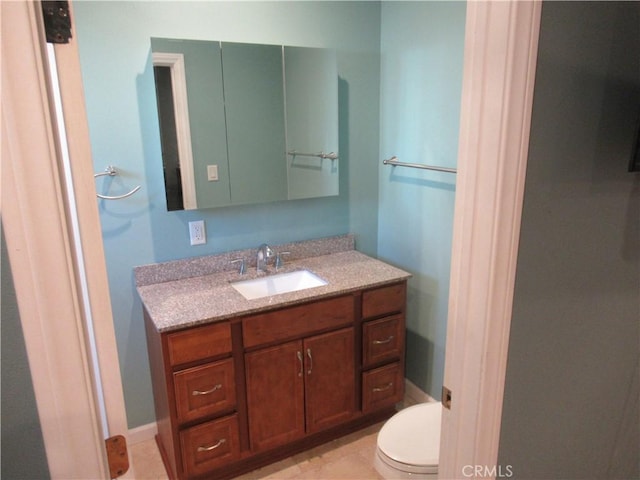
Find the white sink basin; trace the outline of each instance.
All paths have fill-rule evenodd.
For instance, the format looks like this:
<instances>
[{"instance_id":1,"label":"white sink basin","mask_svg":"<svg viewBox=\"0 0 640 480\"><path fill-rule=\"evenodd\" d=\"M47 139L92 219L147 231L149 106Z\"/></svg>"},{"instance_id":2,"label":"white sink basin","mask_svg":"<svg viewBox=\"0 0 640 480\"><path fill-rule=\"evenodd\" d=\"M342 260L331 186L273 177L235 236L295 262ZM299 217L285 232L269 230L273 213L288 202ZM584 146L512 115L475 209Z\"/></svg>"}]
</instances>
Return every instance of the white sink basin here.
<instances>
[{"instance_id":1,"label":"white sink basin","mask_svg":"<svg viewBox=\"0 0 640 480\"><path fill-rule=\"evenodd\" d=\"M307 289L320 286L327 285L326 281L307 270L300 270L291 272L272 275L264 277L231 283L232 286L248 300L274 295Z\"/></svg>"}]
</instances>

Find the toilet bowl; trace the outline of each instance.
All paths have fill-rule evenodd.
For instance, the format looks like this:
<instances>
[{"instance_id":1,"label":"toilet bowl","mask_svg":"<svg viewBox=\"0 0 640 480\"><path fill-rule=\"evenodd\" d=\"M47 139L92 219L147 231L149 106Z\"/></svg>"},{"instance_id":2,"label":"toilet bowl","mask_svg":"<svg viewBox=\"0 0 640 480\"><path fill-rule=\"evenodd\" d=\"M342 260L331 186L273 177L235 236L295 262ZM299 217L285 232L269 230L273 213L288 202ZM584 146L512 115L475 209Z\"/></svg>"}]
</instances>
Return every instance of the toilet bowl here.
<instances>
[{"instance_id":1,"label":"toilet bowl","mask_svg":"<svg viewBox=\"0 0 640 480\"><path fill-rule=\"evenodd\" d=\"M411 479L437 479L438 468L442 405L438 402L430 402L411 406L398 412L385 423L378 434L374 465L379 474L388 480Z\"/></svg>"}]
</instances>

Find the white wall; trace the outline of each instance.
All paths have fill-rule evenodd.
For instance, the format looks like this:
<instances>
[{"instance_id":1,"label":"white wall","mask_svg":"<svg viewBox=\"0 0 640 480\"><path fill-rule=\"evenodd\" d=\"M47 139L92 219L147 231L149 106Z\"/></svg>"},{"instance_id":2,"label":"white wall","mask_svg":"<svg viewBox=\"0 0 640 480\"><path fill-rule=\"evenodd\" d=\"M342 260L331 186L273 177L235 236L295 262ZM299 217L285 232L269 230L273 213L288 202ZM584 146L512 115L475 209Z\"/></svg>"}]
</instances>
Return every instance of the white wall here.
<instances>
[{"instance_id":1,"label":"white wall","mask_svg":"<svg viewBox=\"0 0 640 480\"><path fill-rule=\"evenodd\" d=\"M638 392L640 351L640 174L627 172L640 106L640 2L547 2L543 7L531 134L506 381L499 458L500 465L512 465L513 478L531 479L638 478L640 474L640 453Z\"/></svg>"}]
</instances>

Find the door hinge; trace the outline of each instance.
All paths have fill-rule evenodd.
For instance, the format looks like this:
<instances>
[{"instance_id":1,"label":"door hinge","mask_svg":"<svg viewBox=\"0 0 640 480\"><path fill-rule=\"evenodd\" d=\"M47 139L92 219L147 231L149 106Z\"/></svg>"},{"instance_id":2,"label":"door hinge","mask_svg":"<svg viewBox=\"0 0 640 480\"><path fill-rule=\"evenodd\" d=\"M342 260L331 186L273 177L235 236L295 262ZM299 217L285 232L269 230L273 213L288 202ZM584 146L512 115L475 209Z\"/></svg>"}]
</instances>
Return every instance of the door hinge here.
<instances>
[{"instance_id":1,"label":"door hinge","mask_svg":"<svg viewBox=\"0 0 640 480\"><path fill-rule=\"evenodd\" d=\"M121 435L116 435L105 440L107 455L110 473L110 478L113 479L123 475L129 470L129 459L125 437Z\"/></svg>"},{"instance_id":2,"label":"door hinge","mask_svg":"<svg viewBox=\"0 0 640 480\"><path fill-rule=\"evenodd\" d=\"M71 23L69 1L64 1L42 0L41 4L42 8L46 40L49 43L69 43L69 39L72 37L71 32Z\"/></svg>"},{"instance_id":3,"label":"door hinge","mask_svg":"<svg viewBox=\"0 0 640 480\"><path fill-rule=\"evenodd\" d=\"M443 406L448 409L451 409L452 395L452 391L445 386L443 386L442 389L442 399L441 401Z\"/></svg>"}]
</instances>

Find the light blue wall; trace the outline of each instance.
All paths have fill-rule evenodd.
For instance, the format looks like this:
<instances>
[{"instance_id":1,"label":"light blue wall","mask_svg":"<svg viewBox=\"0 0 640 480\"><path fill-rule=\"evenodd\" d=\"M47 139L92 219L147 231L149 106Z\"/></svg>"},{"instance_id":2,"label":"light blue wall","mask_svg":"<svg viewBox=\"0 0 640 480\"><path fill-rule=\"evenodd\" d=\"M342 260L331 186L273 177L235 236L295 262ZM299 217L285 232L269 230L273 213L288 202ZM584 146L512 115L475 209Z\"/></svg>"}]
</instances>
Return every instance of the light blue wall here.
<instances>
[{"instance_id":1,"label":"light blue wall","mask_svg":"<svg viewBox=\"0 0 640 480\"><path fill-rule=\"evenodd\" d=\"M132 428L155 420L141 308L134 286L132 268L137 265L253 247L262 242L278 243L346 233L356 234L356 248L409 270L414 275L409 287L407 375L415 384L439 398L443 371L455 178L450 174L430 173L381 166L381 159L395 154L405 161L455 166L462 68L465 4L460 2L78 2L74 4L95 170L114 164L122 174L113 181L98 179L98 192L108 187L108 194L122 193L140 183L143 189L128 200L99 202L114 317L129 424ZM340 195L336 197L187 212L166 212L161 169L160 147L149 41L152 36L336 48L339 75ZM189 247L187 222L204 218L209 242L203 246Z\"/></svg>"},{"instance_id":2,"label":"light blue wall","mask_svg":"<svg viewBox=\"0 0 640 480\"><path fill-rule=\"evenodd\" d=\"M112 163L122 172L111 184L109 194L121 193L138 184L143 188L127 200L99 202L115 327L129 426L134 427L155 421L141 305L134 288L132 268L137 265L253 247L265 241L274 244L346 233L355 233L357 249L372 255L377 253L378 211L378 174L377 170L379 138L380 4L375 2L100 2L78 1L74 6L95 171L100 171ZM150 55L150 37L167 37L336 48L340 81L340 195L336 197L188 212L167 212L165 206L158 124ZM203 246L189 246L187 222L196 219L205 219L209 243ZM98 179L96 185L100 193L109 180Z\"/></svg>"},{"instance_id":3,"label":"light blue wall","mask_svg":"<svg viewBox=\"0 0 640 480\"><path fill-rule=\"evenodd\" d=\"M397 155L400 161L456 167L464 42L465 2L444 2L386 2L382 4L381 39L381 159ZM378 254L380 258L407 270L414 275L409 282L407 325L407 378L435 398L440 398L443 378L455 185L455 174L386 166L379 163L379 211Z\"/></svg>"}]
</instances>

